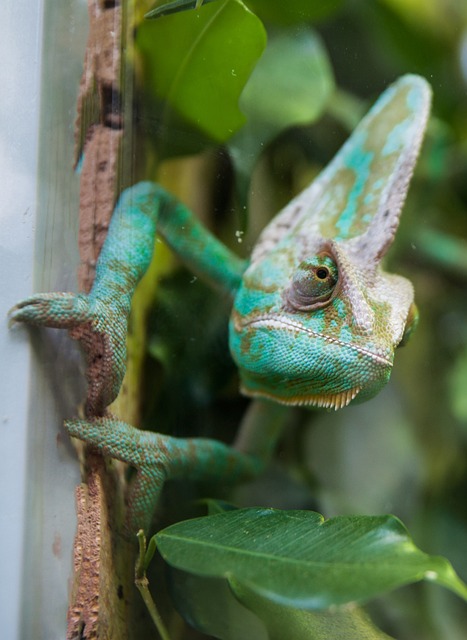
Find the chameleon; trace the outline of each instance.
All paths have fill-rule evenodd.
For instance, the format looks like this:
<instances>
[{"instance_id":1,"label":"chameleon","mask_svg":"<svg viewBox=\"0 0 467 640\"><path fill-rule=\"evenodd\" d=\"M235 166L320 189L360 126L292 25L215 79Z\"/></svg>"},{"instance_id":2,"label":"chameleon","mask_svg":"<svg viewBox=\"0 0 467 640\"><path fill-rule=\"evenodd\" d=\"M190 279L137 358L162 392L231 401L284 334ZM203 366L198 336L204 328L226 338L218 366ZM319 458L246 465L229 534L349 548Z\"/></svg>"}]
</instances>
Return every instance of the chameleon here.
<instances>
[{"instance_id":1,"label":"chameleon","mask_svg":"<svg viewBox=\"0 0 467 640\"><path fill-rule=\"evenodd\" d=\"M405 343L416 326L418 317L412 284L403 277L385 272L381 263L395 236L401 211L422 142L430 107L431 91L427 82L419 76L405 75L385 90L323 172L265 226L248 261L239 258L202 226L187 208L155 182L140 182L121 193L96 268L96 277L90 293L40 293L18 303L11 312L12 321L68 329L72 338L79 340L86 354L88 387L84 419L67 420L65 426L69 434L96 448L101 454L125 461L138 470L130 489L127 526L130 531L148 530L164 481L177 477L238 481L260 473L282 429L273 418L275 404L341 409L349 404L365 401L377 394L389 380L396 348ZM108 414L107 407L117 396L125 369L125 341L133 291L152 259L156 230L191 269L231 295L233 304L229 327L230 352L239 370L242 392L255 400L232 447L212 439L183 439L137 429Z\"/></svg>"}]
</instances>

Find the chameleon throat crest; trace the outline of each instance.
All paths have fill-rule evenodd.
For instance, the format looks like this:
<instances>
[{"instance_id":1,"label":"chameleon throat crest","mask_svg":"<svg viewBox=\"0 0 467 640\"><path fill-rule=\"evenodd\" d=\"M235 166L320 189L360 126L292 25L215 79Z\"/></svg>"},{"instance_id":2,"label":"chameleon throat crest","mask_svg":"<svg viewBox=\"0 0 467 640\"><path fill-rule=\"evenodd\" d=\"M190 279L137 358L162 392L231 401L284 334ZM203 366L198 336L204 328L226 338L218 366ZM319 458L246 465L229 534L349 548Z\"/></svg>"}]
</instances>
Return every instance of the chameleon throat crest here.
<instances>
[{"instance_id":1,"label":"chameleon throat crest","mask_svg":"<svg viewBox=\"0 0 467 640\"><path fill-rule=\"evenodd\" d=\"M311 394L305 397L301 396L292 397L285 399L263 391L256 391L252 394L243 384L240 391L245 395L259 397L272 400L284 405L301 406L312 406L337 410L345 407L356 397L362 388L358 387L340 393L330 394Z\"/></svg>"}]
</instances>

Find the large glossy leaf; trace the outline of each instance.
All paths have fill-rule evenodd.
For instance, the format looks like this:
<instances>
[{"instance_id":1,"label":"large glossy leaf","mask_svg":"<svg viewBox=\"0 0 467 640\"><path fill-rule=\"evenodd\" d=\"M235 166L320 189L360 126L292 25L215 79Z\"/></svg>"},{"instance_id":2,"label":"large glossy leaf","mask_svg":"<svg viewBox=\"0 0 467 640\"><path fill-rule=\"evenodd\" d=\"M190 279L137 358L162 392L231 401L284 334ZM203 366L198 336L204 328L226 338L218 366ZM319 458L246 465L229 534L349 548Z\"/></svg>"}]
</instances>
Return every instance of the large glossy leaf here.
<instances>
[{"instance_id":1,"label":"large glossy leaf","mask_svg":"<svg viewBox=\"0 0 467 640\"><path fill-rule=\"evenodd\" d=\"M320 116L334 87L332 71L326 51L319 36L311 29L295 29L281 30L280 35L270 38L267 48L256 66L241 95L240 103L242 110L255 125L263 121L274 133L287 126L302 124L308 124Z\"/></svg>"},{"instance_id":2,"label":"large glossy leaf","mask_svg":"<svg viewBox=\"0 0 467 640\"><path fill-rule=\"evenodd\" d=\"M310 29L290 29L270 38L265 51L255 68L243 91L240 101L241 108L247 117L247 123L230 141L229 148L237 169L244 181L243 190L247 190L249 178L259 155L266 145L276 136L285 129L292 126L310 124L321 116L334 88L333 74L326 52L319 37Z\"/></svg>"},{"instance_id":3,"label":"large glossy leaf","mask_svg":"<svg viewBox=\"0 0 467 640\"><path fill-rule=\"evenodd\" d=\"M218 0L175 0L167 2L158 3L156 7L147 13L145 17L148 19L154 19L175 13L188 10L201 8L205 4L215 1L220 1Z\"/></svg>"},{"instance_id":4,"label":"large glossy leaf","mask_svg":"<svg viewBox=\"0 0 467 640\"><path fill-rule=\"evenodd\" d=\"M217 142L225 141L246 121L238 106L238 99L251 72L266 43L266 36L261 21L238 0L225 0L204 5L199 10L182 12L156 20L143 22L137 30L136 43L142 57L145 89L156 100L163 101Z\"/></svg>"},{"instance_id":5,"label":"large glossy leaf","mask_svg":"<svg viewBox=\"0 0 467 640\"><path fill-rule=\"evenodd\" d=\"M457 576L448 561L443 558L427 555L416 548L399 519L389 516L371 517L360 516L338 517L328 520L313 512L252 508L228 512L178 523L156 534L157 545L164 559L174 567L202 576L224 577L278 603L303 609L316 610L356 601L364 601L400 586L426 579L449 588L467 601L467 588Z\"/></svg>"},{"instance_id":6,"label":"large glossy leaf","mask_svg":"<svg viewBox=\"0 0 467 640\"><path fill-rule=\"evenodd\" d=\"M281 24L288 24L301 23L313 20L321 19L331 14L343 4L343 0L327 0L325 3L320 0L288 0L286 3L281 0L246 0L245 4L251 8L262 19ZM178 0L174 0L160 3L152 10L147 15L148 18L156 18L178 12L197 8L215 0Z\"/></svg>"}]
</instances>

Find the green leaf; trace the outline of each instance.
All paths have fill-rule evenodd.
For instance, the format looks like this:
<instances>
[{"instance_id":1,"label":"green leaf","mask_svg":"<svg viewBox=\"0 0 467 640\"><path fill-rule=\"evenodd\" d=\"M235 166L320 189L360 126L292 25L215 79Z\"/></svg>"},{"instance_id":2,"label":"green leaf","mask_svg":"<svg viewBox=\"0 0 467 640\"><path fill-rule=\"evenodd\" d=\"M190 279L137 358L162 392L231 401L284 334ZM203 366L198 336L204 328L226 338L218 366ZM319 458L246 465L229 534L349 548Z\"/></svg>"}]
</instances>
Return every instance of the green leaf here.
<instances>
[{"instance_id":1,"label":"green leaf","mask_svg":"<svg viewBox=\"0 0 467 640\"><path fill-rule=\"evenodd\" d=\"M203 5L217 0L176 0L172 2L167 2L153 9L145 15L145 19L153 19L162 17L170 14L193 9L199 9Z\"/></svg>"},{"instance_id":2,"label":"green leaf","mask_svg":"<svg viewBox=\"0 0 467 640\"><path fill-rule=\"evenodd\" d=\"M232 592L226 580L222 578L211 578L201 577L169 567L167 574L171 596L178 611L189 624L208 636L225 640L268 640L268 636L265 626L258 616L241 604Z\"/></svg>"},{"instance_id":3,"label":"green leaf","mask_svg":"<svg viewBox=\"0 0 467 640\"><path fill-rule=\"evenodd\" d=\"M207 511L208 515L214 515L219 513L223 513L227 511L237 510L238 508L234 505L225 501L221 500L207 498L199 501L199 502L207 507Z\"/></svg>"},{"instance_id":4,"label":"green leaf","mask_svg":"<svg viewBox=\"0 0 467 640\"><path fill-rule=\"evenodd\" d=\"M166 106L161 119L166 122L169 116L171 107L216 142L223 142L242 126L245 119L238 106L238 99L249 76L266 43L266 35L261 21L238 0L225 0L204 5L197 11L188 11L166 17L162 20L146 21L137 29L136 42L142 58L144 88L155 101L163 99Z\"/></svg>"},{"instance_id":5,"label":"green leaf","mask_svg":"<svg viewBox=\"0 0 467 640\"><path fill-rule=\"evenodd\" d=\"M452 273L465 278L467 274L467 243L465 239L444 233L438 230L423 227L419 232L417 236L417 249L427 258L433 263Z\"/></svg>"},{"instance_id":6,"label":"green leaf","mask_svg":"<svg viewBox=\"0 0 467 640\"><path fill-rule=\"evenodd\" d=\"M447 587L467 601L467 586L458 578L449 562L443 558L427 555L416 548L403 525L397 518L390 516L371 517L365 516L338 517L325 521L321 515L313 512L252 508L228 512L178 523L156 534L158 549L166 561L174 567L201 576L224 577L280 604L311 610L316 610L357 601L365 601L397 587L425 579Z\"/></svg>"},{"instance_id":7,"label":"green leaf","mask_svg":"<svg viewBox=\"0 0 467 640\"><path fill-rule=\"evenodd\" d=\"M354 605L335 607L331 610L310 612L283 606L260 596L231 579L230 588L225 579L199 577L170 567L168 575L173 599L179 612L187 622L203 633L224 640L243 640L250 637L259 640L388 640L389 637L376 627L364 611Z\"/></svg>"},{"instance_id":8,"label":"green leaf","mask_svg":"<svg viewBox=\"0 0 467 640\"><path fill-rule=\"evenodd\" d=\"M310 124L321 116L334 89L332 70L325 50L319 38L312 30L284 30L278 35L269 39L265 52L256 66L241 95L240 106L248 119L247 123L231 140L228 147L240 176L242 190L240 198L244 201L251 174L260 153L271 140L288 127L299 125Z\"/></svg>"},{"instance_id":9,"label":"green leaf","mask_svg":"<svg viewBox=\"0 0 467 640\"><path fill-rule=\"evenodd\" d=\"M459 421L467 423L467 396L466 392L467 386L467 349L464 349L456 360L455 364L450 373L449 382L450 399L452 412Z\"/></svg>"},{"instance_id":10,"label":"green leaf","mask_svg":"<svg viewBox=\"0 0 467 640\"><path fill-rule=\"evenodd\" d=\"M347 131L352 132L356 127L367 111L368 105L365 105L363 101L342 89L336 88L332 96L332 100L328 101L327 106L327 113L336 119Z\"/></svg>"},{"instance_id":11,"label":"green leaf","mask_svg":"<svg viewBox=\"0 0 467 640\"><path fill-rule=\"evenodd\" d=\"M269 640L336 640L387 640L391 638L375 626L369 617L362 609L352 605L341 607L336 607L329 611L305 611L284 606L260 596L253 591L231 580L230 583L232 591L241 603L257 615L264 623L268 631Z\"/></svg>"},{"instance_id":12,"label":"green leaf","mask_svg":"<svg viewBox=\"0 0 467 640\"><path fill-rule=\"evenodd\" d=\"M245 4L259 15L260 19L283 25L301 23L308 21L318 20L328 16L333 13L343 4L343 0L327 0L325 3L320 0L289 0L286 2L271 2L271 0L246 0ZM150 19L157 18L177 12L198 8L203 5L215 1L213 0L176 0L161 4L144 16Z\"/></svg>"},{"instance_id":13,"label":"green leaf","mask_svg":"<svg viewBox=\"0 0 467 640\"><path fill-rule=\"evenodd\" d=\"M263 122L276 133L285 127L300 124L309 124L320 116L334 88L332 72L327 53L318 35L309 29L298 30L295 28L281 31L276 37L271 37L264 53L251 75L244 89L240 100L241 108L250 121Z\"/></svg>"},{"instance_id":14,"label":"green leaf","mask_svg":"<svg viewBox=\"0 0 467 640\"><path fill-rule=\"evenodd\" d=\"M246 0L247 5L264 20L279 24L294 24L323 19L336 11L343 4L343 0L327 0L324 2L321 0L291 0L275 2L270 0Z\"/></svg>"}]
</instances>

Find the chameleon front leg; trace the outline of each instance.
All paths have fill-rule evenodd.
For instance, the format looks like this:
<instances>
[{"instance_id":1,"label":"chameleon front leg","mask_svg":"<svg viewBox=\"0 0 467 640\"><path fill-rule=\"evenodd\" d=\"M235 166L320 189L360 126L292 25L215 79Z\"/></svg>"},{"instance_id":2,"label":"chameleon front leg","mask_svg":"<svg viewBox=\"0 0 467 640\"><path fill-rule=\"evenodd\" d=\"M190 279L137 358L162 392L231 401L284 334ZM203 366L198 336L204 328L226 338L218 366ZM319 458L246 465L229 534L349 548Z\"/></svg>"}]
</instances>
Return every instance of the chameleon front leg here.
<instances>
[{"instance_id":1,"label":"chameleon front leg","mask_svg":"<svg viewBox=\"0 0 467 640\"><path fill-rule=\"evenodd\" d=\"M106 408L117 397L125 371L126 347L125 341L132 297L137 284L145 272L152 258L156 229L195 271L231 293L238 287L246 264L232 253L200 224L189 210L158 185L150 182L142 182L123 192L114 212L107 237L97 264L94 284L89 294L52 293L35 295L17 304L10 315L12 321L68 329L72 338L79 340L85 353L87 364L86 374L88 388L85 412L88 417L103 416Z\"/></svg>"},{"instance_id":2,"label":"chameleon front leg","mask_svg":"<svg viewBox=\"0 0 467 640\"><path fill-rule=\"evenodd\" d=\"M213 281L229 292L236 291L246 265L212 236L193 216L190 211L157 185L146 181L128 189L122 194L113 216L108 235L97 264L94 284L90 294L39 294L19 303L11 313L12 321L69 329L72 338L79 339L86 353L88 390L85 421L70 421L66 426L71 434L94 446L105 455L124 460L139 470L131 490L129 516L130 529L148 526L164 481L182 475L194 478L220 477L234 480L253 475L261 466L261 461L245 456L215 441L197 440L182 441L152 433L144 433L117 420L105 418L105 410L118 393L125 370L125 341L132 296L135 288L151 260L156 229L196 272Z\"/></svg>"}]
</instances>

